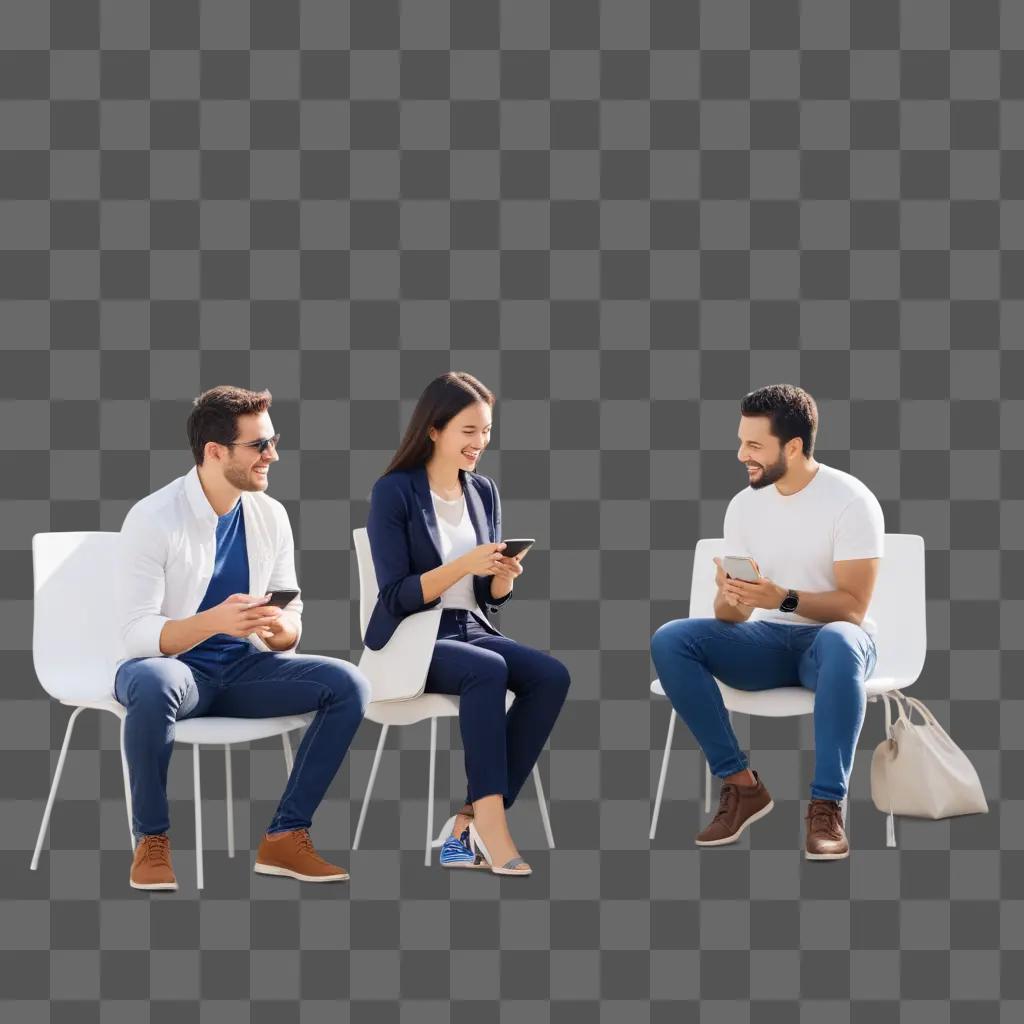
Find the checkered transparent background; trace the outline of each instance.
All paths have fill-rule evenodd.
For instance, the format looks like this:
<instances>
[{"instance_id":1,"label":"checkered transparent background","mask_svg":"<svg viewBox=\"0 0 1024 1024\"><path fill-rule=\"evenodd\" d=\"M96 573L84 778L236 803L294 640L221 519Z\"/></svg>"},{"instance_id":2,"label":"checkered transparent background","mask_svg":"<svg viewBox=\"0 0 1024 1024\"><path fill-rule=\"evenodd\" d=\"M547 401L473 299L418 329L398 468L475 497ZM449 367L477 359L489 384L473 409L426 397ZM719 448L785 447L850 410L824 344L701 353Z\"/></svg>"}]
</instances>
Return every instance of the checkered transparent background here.
<instances>
[{"instance_id":1,"label":"checkered transparent background","mask_svg":"<svg viewBox=\"0 0 1024 1024\"><path fill-rule=\"evenodd\" d=\"M0 766L0 1019L21 1022L352 1021L644 1021L1006 1024L1024 1011L1024 660L1024 7L1013 0L713 0L451 0L152 0L0 1ZM270 388L283 449L270 486L292 515L306 608L303 650L358 659L357 579L350 537L423 385L449 367L474 372L498 393L494 441L480 468L500 482L506 531L540 538L499 627L566 660L574 682L543 763L558 849L547 852L531 792L513 810L513 831L536 871L527 882L422 867L427 725L402 730L384 758L361 850L348 849L377 734L367 723L314 822L317 845L352 868L350 885L305 888L251 874L252 853L285 782L281 748L269 741L234 754L238 856L226 858L222 757L204 754L206 889L195 898L189 758L171 762L172 840L181 892L156 898L131 891L115 721L81 716L39 872L27 865L69 711L44 697L31 669L31 534L41 530L117 530L131 503L190 467L183 426L192 396L218 382ZM741 740L775 795L777 810L732 849L697 852L703 769L688 731L679 730L657 842L646 835L669 705L649 699L649 636L662 621L685 615L694 540L719 534L726 500L745 483L734 458L739 397L753 386L799 382L819 400L819 459L863 478L883 503L888 531L922 533L927 543L929 655L914 693L930 705L978 767L991 813L939 822L899 821L899 850L889 850L868 787L869 752L882 738L882 708L870 704L852 782L851 859L823 866L800 854L814 746L810 720L736 720ZM441 725L438 825L464 784L457 729Z\"/></svg>"}]
</instances>

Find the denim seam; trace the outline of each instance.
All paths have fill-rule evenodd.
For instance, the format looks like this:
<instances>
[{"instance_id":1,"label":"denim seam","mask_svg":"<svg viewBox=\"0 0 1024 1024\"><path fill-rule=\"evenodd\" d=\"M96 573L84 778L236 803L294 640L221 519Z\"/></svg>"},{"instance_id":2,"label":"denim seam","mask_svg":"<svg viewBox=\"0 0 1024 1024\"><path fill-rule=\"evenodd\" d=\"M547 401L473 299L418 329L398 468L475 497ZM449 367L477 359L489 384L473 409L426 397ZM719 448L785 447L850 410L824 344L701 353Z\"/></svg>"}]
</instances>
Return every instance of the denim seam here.
<instances>
[{"instance_id":1,"label":"denim seam","mask_svg":"<svg viewBox=\"0 0 1024 1024\"><path fill-rule=\"evenodd\" d=\"M728 719L728 713L723 720L724 703L719 692L719 703L713 702L721 724L736 753L737 762L741 767L737 770L743 770L746 766L743 754L738 744L733 727ZM706 639L721 639L713 633L706 636L689 638L691 642L699 642ZM762 646L742 639L736 642L743 643L749 646ZM717 688L717 682L712 673L712 684Z\"/></svg>"}]
</instances>

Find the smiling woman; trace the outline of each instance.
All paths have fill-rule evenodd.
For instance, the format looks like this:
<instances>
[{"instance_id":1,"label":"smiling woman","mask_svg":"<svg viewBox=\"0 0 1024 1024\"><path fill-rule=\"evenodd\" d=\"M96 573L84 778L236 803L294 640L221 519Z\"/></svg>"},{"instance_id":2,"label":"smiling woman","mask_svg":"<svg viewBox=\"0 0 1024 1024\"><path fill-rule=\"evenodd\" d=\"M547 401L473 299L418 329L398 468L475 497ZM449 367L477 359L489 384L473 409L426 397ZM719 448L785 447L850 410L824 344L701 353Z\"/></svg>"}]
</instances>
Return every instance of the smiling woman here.
<instances>
[{"instance_id":1,"label":"smiling woman","mask_svg":"<svg viewBox=\"0 0 1024 1024\"><path fill-rule=\"evenodd\" d=\"M367 530L380 594L366 628L365 645L375 650L385 645L403 617L439 605L443 610L423 691L457 695L468 785L466 801L451 820L452 836L442 849L441 862L446 868L490 866L494 874L525 875L533 870L519 855L505 815L533 768L566 698L570 677L564 665L549 654L518 643L495 629L486 617L511 597L514 580L522 574L523 549L513 558L502 553L500 499L495 481L474 471L491 438L494 395L470 373L449 372L431 381L422 393L395 456L372 490ZM506 716L507 691L515 693L515 701Z\"/></svg>"}]
</instances>

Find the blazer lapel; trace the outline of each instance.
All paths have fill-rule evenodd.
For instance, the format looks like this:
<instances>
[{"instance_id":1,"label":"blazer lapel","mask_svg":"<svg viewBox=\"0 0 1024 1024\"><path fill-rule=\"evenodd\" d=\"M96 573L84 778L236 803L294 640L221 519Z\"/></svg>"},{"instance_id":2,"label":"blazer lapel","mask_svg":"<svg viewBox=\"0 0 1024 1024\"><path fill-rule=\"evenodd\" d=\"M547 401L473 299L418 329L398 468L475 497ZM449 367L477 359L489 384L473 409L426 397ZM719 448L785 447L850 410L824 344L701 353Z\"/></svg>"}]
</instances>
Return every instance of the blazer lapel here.
<instances>
[{"instance_id":1,"label":"blazer lapel","mask_svg":"<svg viewBox=\"0 0 1024 1024\"><path fill-rule=\"evenodd\" d=\"M464 471L460 470L468 511L473 524L478 544L489 542L490 537L486 527L487 521L482 502L474 480Z\"/></svg>"},{"instance_id":2,"label":"blazer lapel","mask_svg":"<svg viewBox=\"0 0 1024 1024\"><path fill-rule=\"evenodd\" d=\"M439 530L430 493L430 489L425 467L421 465L416 470L412 477L413 486L427 530L435 550L438 565L444 563Z\"/></svg>"},{"instance_id":3,"label":"blazer lapel","mask_svg":"<svg viewBox=\"0 0 1024 1024\"><path fill-rule=\"evenodd\" d=\"M420 465L413 476L413 485L427 529L436 553L438 564L443 564L440 534L425 467ZM460 469L459 473L465 495L468 514L473 525L478 543L483 543L490 539L486 526L487 520L481 499L469 474Z\"/></svg>"}]
</instances>

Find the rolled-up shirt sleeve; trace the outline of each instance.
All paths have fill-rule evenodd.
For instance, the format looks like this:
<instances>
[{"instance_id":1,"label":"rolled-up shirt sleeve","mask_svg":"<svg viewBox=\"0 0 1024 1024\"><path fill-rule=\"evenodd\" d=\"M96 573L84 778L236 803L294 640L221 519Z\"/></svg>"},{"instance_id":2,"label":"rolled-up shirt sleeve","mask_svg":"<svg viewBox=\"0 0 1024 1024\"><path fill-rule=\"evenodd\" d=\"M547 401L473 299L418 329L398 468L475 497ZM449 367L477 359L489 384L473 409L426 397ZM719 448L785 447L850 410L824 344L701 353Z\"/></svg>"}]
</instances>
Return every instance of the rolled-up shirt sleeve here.
<instances>
[{"instance_id":1,"label":"rolled-up shirt sleeve","mask_svg":"<svg viewBox=\"0 0 1024 1024\"><path fill-rule=\"evenodd\" d=\"M429 608L437 607L441 601L440 596L428 603L424 602L420 573L414 572L408 542L408 511L400 489L395 482L384 476L377 480L371 492L367 531L377 582L380 601L391 615L398 618Z\"/></svg>"},{"instance_id":2,"label":"rolled-up shirt sleeve","mask_svg":"<svg viewBox=\"0 0 1024 1024\"><path fill-rule=\"evenodd\" d=\"M115 587L117 619L124 656L128 658L165 656L160 647L160 636L164 625L170 618L161 613L165 590L165 570L168 542L167 533L147 521L144 515L130 510L121 528L116 562Z\"/></svg>"}]
</instances>

